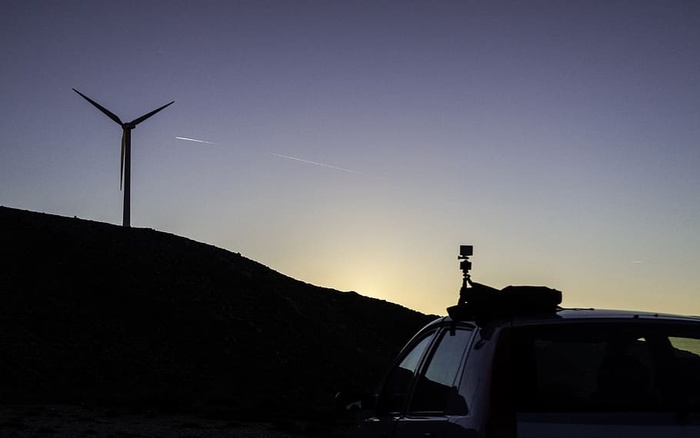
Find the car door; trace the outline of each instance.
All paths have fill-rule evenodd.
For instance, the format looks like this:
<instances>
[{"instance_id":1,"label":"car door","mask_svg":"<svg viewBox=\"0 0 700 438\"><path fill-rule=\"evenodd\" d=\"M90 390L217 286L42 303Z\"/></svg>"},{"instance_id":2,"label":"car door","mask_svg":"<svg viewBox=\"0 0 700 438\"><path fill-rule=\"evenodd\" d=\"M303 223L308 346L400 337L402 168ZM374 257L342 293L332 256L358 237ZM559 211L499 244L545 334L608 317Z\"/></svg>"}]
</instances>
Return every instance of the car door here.
<instances>
[{"instance_id":1,"label":"car door","mask_svg":"<svg viewBox=\"0 0 700 438\"><path fill-rule=\"evenodd\" d=\"M397 418L394 438L445 438L453 434L458 426L449 421L452 416L467 414L466 400L459 394L459 376L461 376L468 348L474 334L471 326L452 324L440 332L434 344L414 380L405 414Z\"/></svg>"},{"instance_id":2,"label":"car door","mask_svg":"<svg viewBox=\"0 0 700 438\"><path fill-rule=\"evenodd\" d=\"M367 418L359 423L354 436L366 438L391 438L394 433L395 426L405 407L408 395L418 369L424 360L426 353L434 340L437 328L417 335L404 349L380 386L376 398L376 405Z\"/></svg>"}]
</instances>

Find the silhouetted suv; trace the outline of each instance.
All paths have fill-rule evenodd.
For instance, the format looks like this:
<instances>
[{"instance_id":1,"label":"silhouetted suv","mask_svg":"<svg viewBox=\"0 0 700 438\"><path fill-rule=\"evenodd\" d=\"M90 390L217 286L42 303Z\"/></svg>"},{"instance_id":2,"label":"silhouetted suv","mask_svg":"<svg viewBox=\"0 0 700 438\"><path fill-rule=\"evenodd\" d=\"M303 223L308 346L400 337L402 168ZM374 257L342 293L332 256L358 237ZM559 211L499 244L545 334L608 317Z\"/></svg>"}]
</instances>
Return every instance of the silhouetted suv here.
<instances>
[{"instance_id":1,"label":"silhouetted suv","mask_svg":"<svg viewBox=\"0 0 700 438\"><path fill-rule=\"evenodd\" d=\"M396 438L513 437L700 437L700 318L622 311L558 308L562 295L553 289L534 287L509 287L500 291L474 283L467 291L471 298L448 310L451 316L438 319L425 327L406 345L374 395L371 408L363 412L354 432L357 437Z\"/></svg>"}]
</instances>

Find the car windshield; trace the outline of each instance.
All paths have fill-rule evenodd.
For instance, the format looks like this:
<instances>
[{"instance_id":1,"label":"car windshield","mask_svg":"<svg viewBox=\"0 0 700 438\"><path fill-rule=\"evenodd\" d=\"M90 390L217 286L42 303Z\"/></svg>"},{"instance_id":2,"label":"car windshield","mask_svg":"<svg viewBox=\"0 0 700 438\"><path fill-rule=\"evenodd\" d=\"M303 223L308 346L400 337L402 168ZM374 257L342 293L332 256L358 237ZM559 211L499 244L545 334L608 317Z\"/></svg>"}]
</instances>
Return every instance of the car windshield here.
<instances>
[{"instance_id":1,"label":"car windshield","mask_svg":"<svg viewBox=\"0 0 700 438\"><path fill-rule=\"evenodd\" d=\"M679 412L698 411L700 407L700 326L673 324L634 322L626 323L596 323L576 323L523 327L514 330L512 357L516 409L521 412L534 411L671 411Z\"/></svg>"}]
</instances>

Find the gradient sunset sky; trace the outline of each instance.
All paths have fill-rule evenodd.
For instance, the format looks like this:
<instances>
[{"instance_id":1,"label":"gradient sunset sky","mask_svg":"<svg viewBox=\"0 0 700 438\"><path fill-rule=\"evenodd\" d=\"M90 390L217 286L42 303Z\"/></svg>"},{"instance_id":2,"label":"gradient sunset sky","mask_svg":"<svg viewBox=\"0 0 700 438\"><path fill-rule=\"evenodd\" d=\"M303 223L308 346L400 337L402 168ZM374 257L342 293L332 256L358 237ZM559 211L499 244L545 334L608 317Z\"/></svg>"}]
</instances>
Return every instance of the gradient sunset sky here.
<instances>
[{"instance_id":1,"label":"gradient sunset sky","mask_svg":"<svg viewBox=\"0 0 700 438\"><path fill-rule=\"evenodd\" d=\"M121 225L122 194L119 190L120 128L71 90L78 89L128 122L174 99L176 103L137 127L132 134L132 226L153 228L232 250L305 282L389 300L423 312L442 314L456 301L461 278L457 257L460 243L475 245L473 280L499 287L514 284L542 284L564 291L564 306L621 308L700 315L700 1L303 1L57 1L5 0L0 18L0 130L0 205Z\"/></svg>"}]
</instances>

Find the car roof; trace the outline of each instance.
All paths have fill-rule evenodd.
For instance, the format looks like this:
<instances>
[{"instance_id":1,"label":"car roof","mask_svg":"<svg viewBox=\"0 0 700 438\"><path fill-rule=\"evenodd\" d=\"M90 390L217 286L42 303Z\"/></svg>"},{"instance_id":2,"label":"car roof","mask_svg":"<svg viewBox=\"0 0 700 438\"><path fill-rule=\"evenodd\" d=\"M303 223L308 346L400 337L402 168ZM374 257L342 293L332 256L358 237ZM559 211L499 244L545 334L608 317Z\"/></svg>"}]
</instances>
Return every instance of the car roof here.
<instances>
[{"instance_id":1,"label":"car roof","mask_svg":"<svg viewBox=\"0 0 700 438\"><path fill-rule=\"evenodd\" d=\"M690 316L642 311L583 308L560 308L553 312L518 315L511 318L503 318L484 321L477 321L469 319L453 319L449 315L438 319L433 323L442 324L446 322L457 321L466 322L481 326L487 325L511 325L515 326L539 324L553 324L574 322L631 321L658 321L674 323L700 324L700 316Z\"/></svg>"},{"instance_id":2,"label":"car roof","mask_svg":"<svg viewBox=\"0 0 700 438\"><path fill-rule=\"evenodd\" d=\"M696 316L688 316L665 313L659 313L644 311L622 310L599 309L589 308L563 308L556 313L560 318L570 319L587 319L591 318L596 319L600 318L617 319L651 319L681 321L700 322L700 317Z\"/></svg>"},{"instance_id":3,"label":"car roof","mask_svg":"<svg viewBox=\"0 0 700 438\"><path fill-rule=\"evenodd\" d=\"M648 312L647 311L594 309L590 308L561 308L562 291L543 286L508 286L500 290L483 284L468 281L463 284L457 305L446 308L449 316L443 321L457 321L470 322L478 326L498 327L506 324L510 326L541 324L555 324L573 322L600 322L604 320L617 322L630 321L663 321L667 323L700 324L700 317Z\"/></svg>"}]
</instances>

